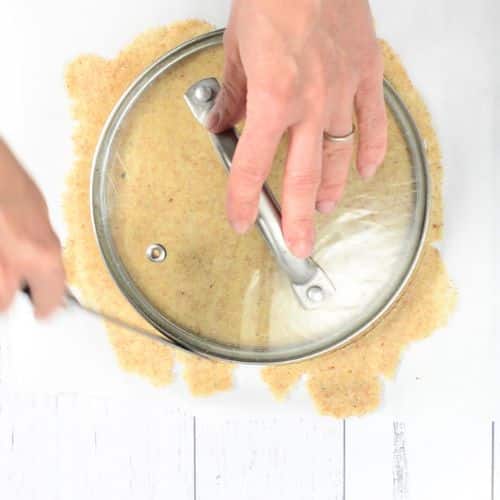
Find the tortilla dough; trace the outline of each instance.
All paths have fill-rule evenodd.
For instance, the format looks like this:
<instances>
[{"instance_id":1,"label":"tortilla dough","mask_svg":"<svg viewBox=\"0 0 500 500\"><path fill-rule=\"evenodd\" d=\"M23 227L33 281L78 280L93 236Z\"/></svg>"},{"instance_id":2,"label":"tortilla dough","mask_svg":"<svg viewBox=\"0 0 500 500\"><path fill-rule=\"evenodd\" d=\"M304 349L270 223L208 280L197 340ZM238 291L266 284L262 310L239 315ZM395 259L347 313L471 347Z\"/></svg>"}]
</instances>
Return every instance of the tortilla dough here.
<instances>
[{"instance_id":1,"label":"tortilla dough","mask_svg":"<svg viewBox=\"0 0 500 500\"><path fill-rule=\"evenodd\" d=\"M253 231L242 239L233 234L224 219L223 198L207 191L224 189L224 173L210 164L216 161L208 143L197 143L189 127L182 127L181 144L191 144L190 152L168 143L169 127L177 127L185 108L173 117L161 112L161 102L172 102L170 92L178 93L198 78L208 75L220 76L222 67L222 49L214 48L199 55L169 80L170 87L159 85L158 90L148 93L135 116L142 117L143 124L124 131L124 148L121 154L127 165L117 205L114 237L122 246L127 266L142 280L141 285L157 305L179 315L180 321L192 330L230 342L255 345L286 341L286 328L282 328L279 335L263 327L269 324L269 296L274 291L270 284L275 272L273 262L259 235ZM440 152L427 111L394 53L383 43L387 77L403 97L415 119L426 142L433 181L433 204L432 223L421 264L411 283L397 305L369 334L343 349L306 362L263 369L263 378L275 395L281 399L305 374L310 393L320 413L341 417L364 413L377 407L380 401L381 376L393 377L403 348L411 341L428 336L437 328L445 324L456 298L438 251L431 246L441 235L442 225ZM122 296L106 270L94 239L89 211L89 180L93 153L102 127L114 104L138 73L163 53L192 37L213 29L206 22L188 21L143 33L112 62L96 56L80 56L67 68L66 79L68 91L73 103L73 115L78 123L74 138L76 161L68 180L65 205L69 234L64 258L71 284L80 290L84 302L146 329L151 329ZM151 211L161 203L167 204L169 215L162 223L176 230L180 241L191 236L186 217L203 218L195 222L207 229L203 240L218 238L220 252L203 256L212 264L203 268L201 251L210 252L210 246L188 254L174 255L169 264L185 286L181 293L175 288L156 284L152 290L157 270L143 259L143 250L152 237L146 229L154 226ZM123 369L148 377L153 384L161 386L171 382L174 354L172 350L107 325L111 340ZM175 358L185 365L184 377L194 395L207 395L232 387L232 365L204 360L176 351ZM404 143L396 127L391 122L389 154L374 183L363 187L354 172L348 188L352 191L383 189L384 177L394 179L408 174L403 167L408 164ZM190 184L187 197L180 188L169 192L150 189L146 198L142 191L160 178L166 186L172 186L158 170L157 160L165 150L178 152L173 165L189 162L193 180L210 175L210 190L193 184L183 171L177 172L177 181ZM259 292L245 316L240 305L252 270L256 269L261 277ZM285 148L282 144L270 184L278 192ZM192 297L201 287L206 289L197 305L198 314L192 314ZM233 278L222 287L215 280L223 271ZM135 172L142 172L141 185L125 181ZM140 135L147 128L162 129L158 136ZM318 229L327 224L327 219L318 217ZM132 232L135 227L144 227L144 236ZM185 279L194 271L195 279ZM234 325L240 326L236 334Z\"/></svg>"}]
</instances>

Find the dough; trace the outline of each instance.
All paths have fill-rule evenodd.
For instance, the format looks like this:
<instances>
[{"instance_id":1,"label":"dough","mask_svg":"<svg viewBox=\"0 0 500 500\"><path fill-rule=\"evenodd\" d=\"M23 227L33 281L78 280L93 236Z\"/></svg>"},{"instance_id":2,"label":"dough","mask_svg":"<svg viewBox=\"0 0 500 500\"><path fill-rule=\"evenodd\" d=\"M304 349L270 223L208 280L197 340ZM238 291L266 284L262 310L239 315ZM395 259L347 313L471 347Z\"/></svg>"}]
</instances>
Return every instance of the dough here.
<instances>
[{"instance_id":1,"label":"dough","mask_svg":"<svg viewBox=\"0 0 500 500\"><path fill-rule=\"evenodd\" d=\"M222 48L215 48L194 57L159 82L144 96L122 131L113 181L117 188L114 199L113 234L128 269L149 299L170 317L192 331L223 342L251 346L278 346L321 335L341 316L334 311L315 326L300 317L295 304L259 234L255 230L243 237L235 236L225 220L223 202L226 176L214 155L205 133L200 133L181 98L183 92L194 80L210 75L221 77ZM396 308L369 334L348 347L305 363L263 369L263 378L277 397L282 398L303 375L307 375L308 388L320 412L338 417L363 413L376 407L380 401L381 375L393 376L402 350L408 342L428 335L445 323L456 299L437 250L430 245L441 235L441 169L438 145L426 110L391 50L384 44L387 77L404 97L428 145L433 181L433 203L432 226L419 270ZM69 234L64 255L70 282L81 291L83 301L144 328L150 328L121 295L106 270L94 240L89 211L89 179L93 152L103 125L111 109L133 78L157 57L187 39L212 29L201 21L187 21L142 34L112 62L95 56L81 56L67 68L66 81L78 125L74 136L76 163L69 177L65 203ZM398 211L390 210L387 197L381 206L372 206L372 222L390 217L392 228L405 226L404 214L410 198L404 187L409 179L409 164L404 143L394 122L390 124L390 153L375 180L365 185L353 171L346 196L333 218L318 217L319 244L327 249L332 241L325 239L342 215L351 213L355 203L384 199L384 193L394 202L394 184L404 186L398 190ZM175 352L108 325L111 340L123 369L143 375L158 386L171 382ZM185 365L184 376L194 394L205 395L231 388L233 365L203 360L183 353L175 353L176 359ZM152 264L143 257L146 246L159 241L169 249L168 265ZM285 144L281 145L270 183L279 196ZM276 301L277 289L284 296ZM342 241L349 241L348 234L343 234ZM354 223L349 219L342 230Z\"/></svg>"}]
</instances>

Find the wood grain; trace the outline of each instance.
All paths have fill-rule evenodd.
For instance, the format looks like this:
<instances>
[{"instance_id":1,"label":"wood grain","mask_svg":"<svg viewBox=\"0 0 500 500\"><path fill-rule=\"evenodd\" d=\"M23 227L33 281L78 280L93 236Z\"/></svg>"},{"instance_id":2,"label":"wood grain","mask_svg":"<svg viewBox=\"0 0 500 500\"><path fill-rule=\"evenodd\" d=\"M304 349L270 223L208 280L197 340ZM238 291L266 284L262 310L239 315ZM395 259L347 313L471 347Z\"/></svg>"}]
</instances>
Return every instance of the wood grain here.
<instances>
[{"instance_id":1,"label":"wood grain","mask_svg":"<svg viewBox=\"0 0 500 500\"><path fill-rule=\"evenodd\" d=\"M197 425L197 488L199 500L226 499L236 499L241 500L283 498L291 500L341 500L343 496L343 445L342 422L328 419L252 419L222 419L200 419Z\"/></svg>"},{"instance_id":2,"label":"wood grain","mask_svg":"<svg viewBox=\"0 0 500 500\"><path fill-rule=\"evenodd\" d=\"M404 423L381 419L366 419L349 421L346 430L346 500L360 500L366 498L373 500L411 500L472 499L492 499L492 446L491 423L483 419L444 419L437 417L432 419L408 419Z\"/></svg>"},{"instance_id":3,"label":"wood grain","mask_svg":"<svg viewBox=\"0 0 500 500\"><path fill-rule=\"evenodd\" d=\"M154 500L173 498L183 500L193 500L193 436L190 418L157 402L145 401L107 401L67 395L54 396L9 394L6 390L0 389L0 490L2 498L23 500L70 499L129 499Z\"/></svg>"}]
</instances>

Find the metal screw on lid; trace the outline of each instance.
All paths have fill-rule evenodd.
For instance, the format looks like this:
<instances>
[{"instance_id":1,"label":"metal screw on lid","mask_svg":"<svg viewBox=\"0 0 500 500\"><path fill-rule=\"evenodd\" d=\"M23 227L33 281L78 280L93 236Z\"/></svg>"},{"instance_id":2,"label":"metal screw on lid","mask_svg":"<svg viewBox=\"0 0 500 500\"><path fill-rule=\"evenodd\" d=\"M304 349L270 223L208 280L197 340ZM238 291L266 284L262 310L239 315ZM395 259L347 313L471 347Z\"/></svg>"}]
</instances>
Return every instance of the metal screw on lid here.
<instances>
[{"instance_id":1,"label":"metal screw on lid","mask_svg":"<svg viewBox=\"0 0 500 500\"><path fill-rule=\"evenodd\" d=\"M206 85L201 85L196 88L196 89L194 93L194 96L198 101L203 102L207 102L211 100L214 94L212 88Z\"/></svg>"},{"instance_id":2,"label":"metal screw on lid","mask_svg":"<svg viewBox=\"0 0 500 500\"><path fill-rule=\"evenodd\" d=\"M322 288L318 286L312 286L306 291L308 299L315 303L318 303L323 301L324 297L324 292Z\"/></svg>"},{"instance_id":3,"label":"metal screw on lid","mask_svg":"<svg viewBox=\"0 0 500 500\"><path fill-rule=\"evenodd\" d=\"M152 244L147 248L146 253L147 258L152 262L156 263L160 263L164 261L167 256L167 252L165 248L160 244Z\"/></svg>"}]
</instances>

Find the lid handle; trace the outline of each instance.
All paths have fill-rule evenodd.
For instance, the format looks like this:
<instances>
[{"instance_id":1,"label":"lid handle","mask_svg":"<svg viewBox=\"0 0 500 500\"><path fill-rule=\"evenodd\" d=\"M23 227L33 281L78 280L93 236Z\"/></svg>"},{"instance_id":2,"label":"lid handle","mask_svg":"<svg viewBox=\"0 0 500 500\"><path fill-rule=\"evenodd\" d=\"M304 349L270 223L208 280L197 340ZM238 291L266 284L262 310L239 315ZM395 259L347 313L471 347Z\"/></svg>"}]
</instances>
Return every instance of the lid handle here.
<instances>
[{"instance_id":1,"label":"lid handle","mask_svg":"<svg viewBox=\"0 0 500 500\"><path fill-rule=\"evenodd\" d=\"M281 216L279 204L268 186L264 184L259 201L259 209L256 223L280 267L287 275L294 291L301 305L306 309L315 309L321 307L326 301L332 297L335 289L328 276L312 258L301 259L292 254L285 242L281 228ZM214 105L220 86L216 78L207 78L196 83L189 88L184 96L188 106L198 121L204 126L210 111ZM210 138L225 168L229 172L232 164L232 160L238 141L238 137L233 127L221 133L215 134L209 132Z\"/></svg>"}]
</instances>

